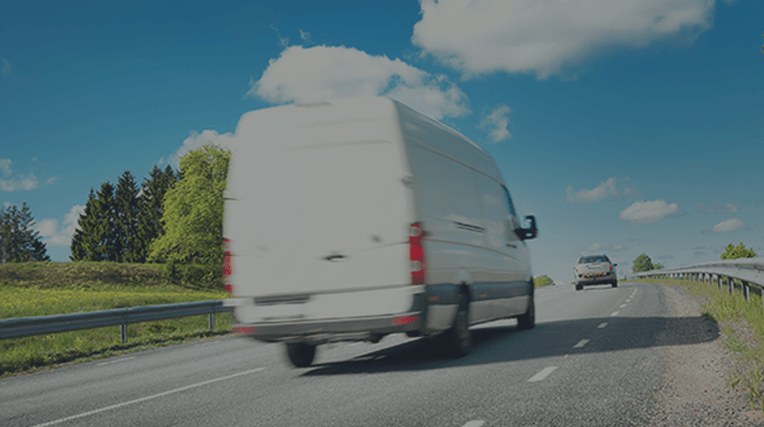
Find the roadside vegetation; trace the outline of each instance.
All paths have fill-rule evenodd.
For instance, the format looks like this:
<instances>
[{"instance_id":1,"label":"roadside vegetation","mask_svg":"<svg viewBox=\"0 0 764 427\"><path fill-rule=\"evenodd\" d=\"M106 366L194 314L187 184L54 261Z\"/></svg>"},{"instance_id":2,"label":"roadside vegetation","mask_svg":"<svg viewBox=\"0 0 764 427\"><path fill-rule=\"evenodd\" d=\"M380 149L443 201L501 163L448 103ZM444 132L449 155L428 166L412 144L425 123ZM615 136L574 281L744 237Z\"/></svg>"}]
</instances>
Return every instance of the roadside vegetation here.
<instances>
[{"instance_id":1,"label":"roadside vegetation","mask_svg":"<svg viewBox=\"0 0 764 427\"><path fill-rule=\"evenodd\" d=\"M134 306L226 298L220 286L212 287L203 282L195 283L181 281L165 264L132 264L108 262L59 263L41 262L37 263L10 263L0 265L0 318L35 316L98 310ZM232 317L228 314L218 314L214 333L209 331L207 316L201 316L129 325L128 330L128 343L122 343L118 326L15 339L0 340L0 376L7 374L75 360L109 356L123 352L175 343L188 339L230 332Z\"/></svg>"},{"instance_id":2,"label":"roadside vegetation","mask_svg":"<svg viewBox=\"0 0 764 427\"><path fill-rule=\"evenodd\" d=\"M731 295L726 288L718 289L717 285L686 280L660 278L636 280L640 282L660 283L670 285L679 285L701 300L703 313L716 321L720 326L724 338L724 345L735 355L736 361L734 372L729 376L729 384L734 388L743 388L747 393L752 407L764 412L764 310L760 296L752 292L751 301L746 301L738 290Z\"/></svg>"},{"instance_id":3,"label":"roadside vegetation","mask_svg":"<svg viewBox=\"0 0 764 427\"><path fill-rule=\"evenodd\" d=\"M534 286L536 288L545 286L554 285L554 283L552 279L545 275L540 275L542 276L537 276L533 278Z\"/></svg>"}]
</instances>

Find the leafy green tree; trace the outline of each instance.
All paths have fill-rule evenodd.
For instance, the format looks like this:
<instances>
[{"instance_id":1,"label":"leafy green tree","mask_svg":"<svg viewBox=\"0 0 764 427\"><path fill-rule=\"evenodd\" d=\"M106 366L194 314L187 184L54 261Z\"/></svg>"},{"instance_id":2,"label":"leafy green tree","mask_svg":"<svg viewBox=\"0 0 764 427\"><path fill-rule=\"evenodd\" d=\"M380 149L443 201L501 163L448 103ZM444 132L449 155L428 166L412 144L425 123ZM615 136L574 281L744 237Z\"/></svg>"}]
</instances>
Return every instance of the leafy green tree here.
<instances>
[{"instance_id":1,"label":"leafy green tree","mask_svg":"<svg viewBox=\"0 0 764 427\"><path fill-rule=\"evenodd\" d=\"M723 252L720 257L722 259L729 259L750 258L757 257L757 253L751 248L747 248L742 242L737 245L728 244Z\"/></svg>"},{"instance_id":2,"label":"leafy green tree","mask_svg":"<svg viewBox=\"0 0 764 427\"><path fill-rule=\"evenodd\" d=\"M139 238L137 233L138 215L138 189L135 180L130 172L126 170L119 178L114 196L114 215L115 261L122 262L135 262L139 261L140 254L138 248L142 245L138 242Z\"/></svg>"},{"instance_id":3,"label":"leafy green tree","mask_svg":"<svg viewBox=\"0 0 764 427\"><path fill-rule=\"evenodd\" d=\"M34 228L35 221L32 215L31 210L27 204L23 203L20 209L14 205L8 206L0 215L0 263L13 262L48 261L51 260L47 254L46 246L39 234Z\"/></svg>"},{"instance_id":4,"label":"leafy green tree","mask_svg":"<svg viewBox=\"0 0 764 427\"><path fill-rule=\"evenodd\" d=\"M134 262L145 262L148 257L149 248L152 242L164 233L163 215L164 197L168 190L176 183L178 179L173 169L168 165L163 172L156 164L151 171L148 178L144 180L138 201L139 209L137 219L137 238L135 244L136 256Z\"/></svg>"},{"instance_id":5,"label":"leafy green tree","mask_svg":"<svg viewBox=\"0 0 764 427\"><path fill-rule=\"evenodd\" d=\"M87 202L84 211L80 216L78 220L78 225L72 239L70 259L74 261L95 260L97 259L98 248L100 244L100 236L98 219L96 217L96 213L99 208L97 198L92 188L89 193Z\"/></svg>"},{"instance_id":6,"label":"leafy green tree","mask_svg":"<svg viewBox=\"0 0 764 427\"><path fill-rule=\"evenodd\" d=\"M645 253L642 253L636 257L632 264L632 269L633 273L636 273L648 271L655 269L655 267L652 262L651 258Z\"/></svg>"},{"instance_id":7,"label":"leafy green tree","mask_svg":"<svg viewBox=\"0 0 764 427\"><path fill-rule=\"evenodd\" d=\"M664 264L657 262L655 263L653 263L653 269L658 270L662 269L664 268Z\"/></svg>"},{"instance_id":8,"label":"leafy green tree","mask_svg":"<svg viewBox=\"0 0 764 427\"><path fill-rule=\"evenodd\" d=\"M211 145L207 145L188 153L180 159L180 180L165 194L163 217L165 233L151 244L149 260L155 262L174 262L192 264L205 264L212 265L222 263L222 248L223 192L225 188L230 152Z\"/></svg>"}]
</instances>

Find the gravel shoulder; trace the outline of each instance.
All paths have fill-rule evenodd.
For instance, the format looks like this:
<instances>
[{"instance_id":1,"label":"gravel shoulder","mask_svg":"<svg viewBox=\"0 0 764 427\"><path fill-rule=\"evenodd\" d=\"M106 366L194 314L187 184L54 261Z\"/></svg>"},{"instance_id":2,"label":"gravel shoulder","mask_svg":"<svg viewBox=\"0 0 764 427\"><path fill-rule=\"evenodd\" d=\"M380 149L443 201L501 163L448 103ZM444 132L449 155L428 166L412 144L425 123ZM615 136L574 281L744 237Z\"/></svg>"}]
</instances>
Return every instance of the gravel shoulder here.
<instances>
[{"instance_id":1,"label":"gravel shoulder","mask_svg":"<svg viewBox=\"0 0 764 427\"><path fill-rule=\"evenodd\" d=\"M744 391L732 389L728 382L735 369L735 356L723 345L725 338L719 331L720 326L712 320L702 316L701 302L678 286L664 286L665 302L671 317L699 318L697 322L681 322L679 328L663 328L656 338L658 346L677 341L675 337L694 337L691 341L697 344L674 346L663 346L667 368L656 396L656 409L651 420L651 425L734 426L764 426L764 413L751 409Z\"/></svg>"}]
</instances>

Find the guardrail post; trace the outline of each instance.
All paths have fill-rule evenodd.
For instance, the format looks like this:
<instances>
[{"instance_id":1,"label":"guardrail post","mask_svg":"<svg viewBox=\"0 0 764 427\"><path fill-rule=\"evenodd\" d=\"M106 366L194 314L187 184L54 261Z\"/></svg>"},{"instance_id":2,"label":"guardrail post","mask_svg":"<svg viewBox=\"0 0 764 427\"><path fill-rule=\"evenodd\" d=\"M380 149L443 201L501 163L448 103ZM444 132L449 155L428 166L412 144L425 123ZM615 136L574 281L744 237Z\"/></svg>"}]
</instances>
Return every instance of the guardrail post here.
<instances>
[{"instance_id":1,"label":"guardrail post","mask_svg":"<svg viewBox=\"0 0 764 427\"><path fill-rule=\"evenodd\" d=\"M734 290L734 283L733 278L728 276L727 278L728 284L728 289L730 294L733 294Z\"/></svg>"},{"instance_id":2,"label":"guardrail post","mask_svg":"<svg viewBox=\"0 0 764 427\"><path fill-rule=\"evenodd\" d=\"M209 329L210 331L214 331L215 323L215 315L214 311L211 311L209 314Z\"/></svg>"},{"instance_id":3,"label":"guardrail post","mask_svg":"<svg viewBox=\"0 0 764 427\"><path fill-rule=\"evenodd\" d=\"M744 297L746 301L750 301L750 288L747 281L742 281L741 280Z\"/></svg>"},{"instance_id":4,"label":"guardrail post","mask_svg":"<svg viewBox=\"0 0 764 427\"><path fill-rule=\"evenodd\" d=\"M719 290L721 290L723 286L723 281L722 276L718 275L716 276L717 280L717 286Z\"/></svg>"},{"instance_id":5,"label":"guardrail post","mask_svg":"<svg viewBox=\"0 0 764 427\"><path fill-rule=\"evenodd\" d=\"M121 341L122 343L126 343L127 341L127 322L125 321L120 325L121 335Z\"/></svg>"}]
</instances>

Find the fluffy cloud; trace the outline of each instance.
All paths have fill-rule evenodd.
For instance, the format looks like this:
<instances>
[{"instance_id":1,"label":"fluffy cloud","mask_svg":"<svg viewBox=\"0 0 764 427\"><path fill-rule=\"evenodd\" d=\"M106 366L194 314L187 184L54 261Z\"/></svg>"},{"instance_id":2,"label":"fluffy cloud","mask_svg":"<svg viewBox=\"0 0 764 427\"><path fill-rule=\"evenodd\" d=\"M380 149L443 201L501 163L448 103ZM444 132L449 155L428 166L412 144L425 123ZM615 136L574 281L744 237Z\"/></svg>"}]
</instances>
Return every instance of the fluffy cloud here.
<instances>
[{"instance_id":1,"label":"fluffy cloud","mask_svg":"<svg viewBox=\"0 0 764 427\"><path fill-rule=\"evenodd\" d=\"M306 103L322 101L328 99L361 96L387 95L437 119L461 116L469 112L466 95L444 76L431 74L410 65L399 59L390 59L385 56L375 56L354 48L329 46L304 47L299 45L287 47L278 58L272 59L260 78L252 83L247 95L257 96L270 103Z\"/></svg>"},{"instance_id":2,"label":"fluffy cloud","mask_svg":"<svg viewBox=\"0 0 764 427\"><path fill-rule=\"evenodd\" d=\"M13 177L12 162L10 159L6 159L0 158L0 179L0 191L5 192L9 192L29 190L33 190L37 188L39 184L37 177L33 174L22 176Z\"/></svg>"},{"instance_id":3,"label":"fluffy cloud","mask_svg":"<svg viewBox=\"0 0 764 427\"><path fill-rule=\"evenodd\" d=\"M576 191L572 186L568 186L566 190L567 201L570 203L587 202L594 202L602 200L609 196L614 196L618 194L615 177L610 177L610 178L591 189L583 189Z\"/></svg>"},{"instance_id":4,"label":"fluffy cloud","mask_svg":"<svg viewBox=\"0 0 764 427\"><path fill-rule=\"evenodd\" d=\"M736 205L731 203L727 203L726 205L725 203L725 209L730 213L736 213L740 210L739 209Z\"/></svg>"},{"instance_id":5,"label":"fluffy cloud","mask_svg":"<svg viewBox=\"0 0 764 427\"><path fill-rule=\"evenodd\" d=\"M65 215L62 222L57 219L46 218L36 223L34 227L38 232L48 246L62 246L66 247L70 246L72 237L77 228L80 215L84 212L85 205L73 205Z\"/></svg>"},{"instance_id":6,"label":"fluffy cloud","mask_svg":"<svg viewBox=\"0 0 764 427\"><path fill-rule=\"evenodd\" d=\"M714 0L576 0L420 0L422 19L414 26L412 42L444 63L468 75L473 75L498 71L532 73L542 78L561 72L566 66L577 63L606 49L640 48L661 40L684 36L693 37L711 26Z\"/></svg>"},{"instance_id":7,"label":"fluffy cloud","mask_svg":"<svg viewBox=\"0 0 764 427\"><path fill-rule=\"evenodd\" d=\"M204 130L200 132L193 131L184 141L179 149L174 153L170 157L169 163L176 168L178 167L180 158L189 152L205 145L214 145L222 148L229 149L234 139L233 133L222 133L222 134L215 130Z\"/></svg>"},{"instance_id":8,"label":"fluffy cloud","mask_svg":"<svg viewBox=\"0 0 764 427\"><path fill-rule=\"evenodd\" d=\"M668 203L662 200L654 200L652 201L639 201L634 203L619 214L620 219L634 223L652 223L660 221L671 215L673 215L679 212L679 208L677 203Z\"/></svg>"},{"instance_id":9,"label":"fluffy cloud","mask_svg":"<svg viewBox=\"0 0 764 427\"><path fill-rule=\"evenodd\" d=\"M730 219L718 223L711 229L715 233L723 233L735 231L745 227L745 223L738 219Z\"/></svg>"},{"instance_id":10,"label":"fluffy cloud","mask_svg":"<svg viewBox=\"0 0 764 427\"><path fill-rule=\"evenodd\" d=\"M503 104L496 107L487 115L481 120L480 125L481 129L488 131L490 140L494 143L497 143L508 139L512 136L508 129L510 108L506 105Z\"/></svg>"}]
</instances>

